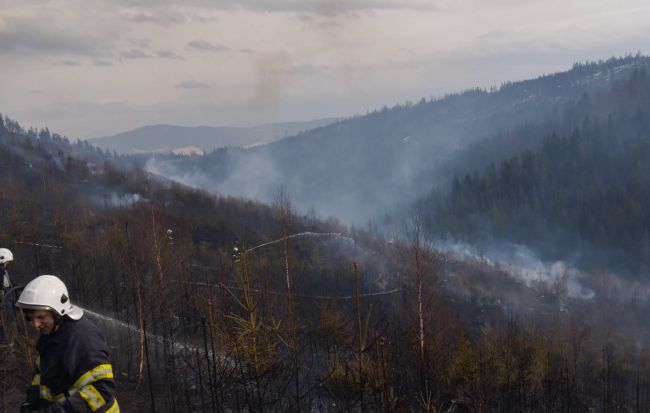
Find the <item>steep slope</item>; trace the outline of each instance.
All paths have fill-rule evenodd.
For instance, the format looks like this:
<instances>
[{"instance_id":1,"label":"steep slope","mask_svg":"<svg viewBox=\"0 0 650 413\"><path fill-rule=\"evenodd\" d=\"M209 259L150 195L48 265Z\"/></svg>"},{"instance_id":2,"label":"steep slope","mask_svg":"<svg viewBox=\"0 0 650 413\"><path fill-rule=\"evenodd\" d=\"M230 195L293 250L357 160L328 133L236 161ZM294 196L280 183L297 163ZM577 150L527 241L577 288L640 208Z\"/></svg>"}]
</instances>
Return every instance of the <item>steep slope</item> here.
<instances>
[{"instance_id":1,"label":"steep slope","mask_svg":"<svg viewBox=\"0 0 650 413\"><path fill-rule=\"evenodd\" d=\"M541 136L554 129L565 130L576 126L576 116L562 117L568 107L572 107L586 95L609 89L618 80L628 77L635 69L646 65L649 58L638 56L574 66L572 70L528 81L504 84L499 89L490 91L473 90L439 99L401 105L348 119L261 147L244 150L238 149L218 150L202 158L159 157L148 164L150 170L186 183L215 191L269 201L278 187L283 187L298 207L305 212L313 207L318 214L335 216L349 223L364 223L370 219L380 221L398 205L405 207L418 197L427 193L432 186L442 184L467 165L460 159L456 160L456 152L499 135L523 128L540 131Z\"/></svg>"}]
</instances>

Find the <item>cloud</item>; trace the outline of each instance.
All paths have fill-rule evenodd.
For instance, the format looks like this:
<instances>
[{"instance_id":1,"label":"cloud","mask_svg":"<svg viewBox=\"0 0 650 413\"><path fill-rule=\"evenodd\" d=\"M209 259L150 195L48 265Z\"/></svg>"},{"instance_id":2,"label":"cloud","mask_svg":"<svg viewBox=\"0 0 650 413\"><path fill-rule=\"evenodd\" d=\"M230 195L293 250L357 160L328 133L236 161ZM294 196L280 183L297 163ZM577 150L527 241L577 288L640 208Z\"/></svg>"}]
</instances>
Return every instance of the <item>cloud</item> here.
<instances>
[{"instance_id":1,"label":"cloud","mask_svg":"<svg viewBox=\"0 0 650 413\"><path fill-rule=\"evenodd\" d=\"M110 34L112 30L108 29L103 34L100 27L91 27L88 23L76 24L76 19L67 20L41 19L42 16L35 15L31 17L2 17L0 23L0 54L9 54L13 53L24 54L54 55L59 54L86 55L94 56L108 54L112 46L112 41L116 38Z\"/></svg>"},{"instance_id":2,"label":"cloud","mask_svg":"<svg viewBox=\"0 0 650 413\"><path fill-rule=\"evenodd\" d=\"M137 49L130 49L132 50L125 51L121 53L120 52L120 57L126 59L143 59L150 58L151 56L141 50Z\"/></svg>"},{"instance_id":3,"label":"cloud","mask_svg":"<svg viewBox=\"0 0 650 413\"><path fill-rule=\"evenodd\" d=\"M54 63L52 64L59 66L82 66L82 63L78 61L74 60L63 60Z\"/></svg>"},{"instance_id":4,"label":"cloud","mask_svg":"<svg viewBox=\"0 0 650 413\"><path fill-rule=\"evenodd\" d=\"M125 18L135 23L142 24L153 24L165 27L182 24L207 23L215 20L211 16L207 16L202 13L203 9L184 7L173 4L157 5L138 7L134 8L130 7L121 9L120 14Z\"/></svg>"},{"instance_id":5,"label":"cloud","mask_svg":"<svg viewBox=\"0 0 650 413\"><path fill-rule=\"evenodd\" d=\"M429 0L223 0L219 1L203 0L187 0L183 5L205 9L218 10L233 10L241 9L262 12L297 12L330 15L343 13L351 11L396 9L419 10L435 10L440 9L438 3L448 3L444 1L438 0L433 1ZM127 6L148 7L162 7L174 4L174 0L121 0L122 4Z\"/></svg>"},{"instance_id":6,"label":"cloud","mask_svg":"<svg viewBox=\"0 0 650 413\"><path fill-rule=\"evenodd\" d=\"M184 81L175 85L176 88L183 89L206 89L210 88L210 85L206 83L199 82L193 81Z\"/></svg>"},{"instance_id":7,"label":"cloud","mask_svg":"<svg viewBox=\"0 0 650 413\"><path fill-rule=\"evenodd\" d=\"M310 24L314 22L314 16L310 15L311 14L299 13L298 15L294 16L295 19L301 22L306 23L310 23Z\"/></svg>"},{"instance_id":8,"label":"cloud","mask_svg":"<svg viewBox=\"0 0 650 413\"><path fill-rule=\"evenodd\" d=\"M94 59L94 65L97 66L103 67L112 66L114 65L112 61L100 59L96 59L95 61Z\"/></svg>"},{"instance_id":9,"label":"cloud","mask_svg":"<svg viewBox=\"0 0 650 413\"><path fill-rule=\"evenodd\" d=\"M135 46L142 49L150 49L152 45L152 40L147 38L131 38L130 37L129 42Z\"/></svg>"},{"instance_id":10,"label":"cloud","mask_svg":"<svg viewBox=\"0 0 650 413\"><path fill-rule=\"evenodd\" d=\"M224 51L228 49L228 48L222 45L215 44L211 44L211 43L201 39L197 39L188 43L188 46L198 50L205 51Z\"/></svg>"},{"instance_id":11,"label":"cloud","mask_svg":"<svg viewBox=\"0 0 650 413\"><path fill-rule=\"evenodd\" d=\"M122 13L124 17L136 23L151 23L166 27L168 26L185 23L187 18L181 13L170 10L155 11L143 10L123 10Z\"/></svg>"},{"instance_id":12,"label":"cloud","mask_svg":"<svg viewBox=\"0 0 650 413\"><path fill-rule=\"evenodd\" d=\"M308 76L312 75L331 75L335 71L334 67L327 65L319 65L305 64L291 67L289 71L291 74L300 75L304 75Z\"/></svg>"},{"instance_id":13,"label":"cloud","mask_svg":"<svg viewBox=\"0 0 650 413\"><path fill-rule=\"evenodd\" d=\"M175 52L167 50L159 50L155 53L159 58L166 59L179 60L183 60L184 58L185 57L176 54Z\"/></svg>"},{"instance_id":14,"label":"cloud","mask_svg":"<svg viewBox=\"0 0 650 413\"><path fill-rule=\"evenodd\" d=\"M182 2L180 6L178 2L172 3L161 1L154 2L126 2L127 7L120 8L120 15L131 22L138 24L152 24L164 27L167 27L184 24L199 24L212 22L217 19L211 14L209 9L216 9L211 5L202 5L195 1L190 1Z\"/></svg>"}]
</instances>

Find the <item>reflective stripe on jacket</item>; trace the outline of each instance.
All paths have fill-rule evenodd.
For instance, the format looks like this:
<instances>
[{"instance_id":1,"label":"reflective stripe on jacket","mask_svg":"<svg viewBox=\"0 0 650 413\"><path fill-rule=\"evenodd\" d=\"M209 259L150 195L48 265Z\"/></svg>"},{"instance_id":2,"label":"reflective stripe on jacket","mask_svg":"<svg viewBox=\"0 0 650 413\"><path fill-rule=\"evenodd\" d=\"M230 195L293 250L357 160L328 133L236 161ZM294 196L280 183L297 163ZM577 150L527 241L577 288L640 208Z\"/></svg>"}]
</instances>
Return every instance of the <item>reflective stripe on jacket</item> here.
<instances>
[{"instance_id":1,"label":"reflective stripe on jacket","mask_svg":"<svg viewBox=\"0 0 650 413\"><path fill-rule=\"evenodd\" d=\"M113 371L108 356L107 346L103 337L95 325L84 317L79 320L72 320L65 317L57 331L49 335L41 335L36 345L39 356L37 363L37 372L32 383L32 399L38 398L37 404L43 407L53 403L59 403L66 412L119 413L119 407L115 398L115 388Z\"/></svg>"}]
</instances>

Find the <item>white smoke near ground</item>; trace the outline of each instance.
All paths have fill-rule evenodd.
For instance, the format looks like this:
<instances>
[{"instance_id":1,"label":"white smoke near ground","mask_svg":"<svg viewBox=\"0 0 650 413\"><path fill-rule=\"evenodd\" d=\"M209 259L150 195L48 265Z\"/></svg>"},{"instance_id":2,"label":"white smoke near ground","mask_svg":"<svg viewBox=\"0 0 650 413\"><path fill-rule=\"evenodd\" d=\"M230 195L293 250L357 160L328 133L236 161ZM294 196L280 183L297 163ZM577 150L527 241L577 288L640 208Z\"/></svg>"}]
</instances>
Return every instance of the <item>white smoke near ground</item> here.
<instances>
[{"instance_id":1,"label":"white smoke near ground","mask_svg":"<svg viewBox=\"0 0 650 413\"><path fill-rule=\"evenodd\" d=\"M189 187L200 189L207 189L212 181L206 173L198 172L180 172L168 162L161 161L154 157L150 157L146 162L144 168L147 172L167 178Z\"/></svg>"},{"instance_id":2,"label":"white smoke near ground","mask_svg":"<svg viewBox=\"0 0 650 413\"><path fill-rule=\"evenodd\" d=\"M463 243L436 242L433 247L460 260L471 260L499 270L507 275L512 279L524 284L529 288L545 286L556 291L563 291L566 296L571 299L590 300L595 298L596 292L591 288L585 285L584 281L589 278L588 274L564 261L545 262L532 250L524 245L503 243L496 244L488 249L480 250L473 246Z\"/></svg>"},{"instance_id":3,"label":"white smoke near ground","mask_svg":"<svg viewBox=\"0 0 650 413\"><path fill-rule=\"evenodd\" d=\"M343 123L328 126L331 130L326 135L332 137L319 148L317 140L321 139L320 132L297 138L291 143L278 143L246 149L228 148L219 154L208 154L206 158L196 157L168 159L163 156L153 156L146 161L145 167L147 171L194 188L199 188L215 193L251 199L265 203L271 203L278 188L283 188L298 212L305 213L313 211L320 217L335 217L346 225L364 225L371 221L377 223L394 214L396 208L406 208L418 198L426 194L432 184L429 168L440 163L449 149L439 144L435 158L425 157L422 147L427 139L412 137L405 143L401 134L384 137L386 144L362 149L358 145L336 136L348 134L353 125ZM435 141L439 140L445 130L436 132ZM366 135L358 139L370 140ZM390 140L391 136L399 145ZM363 157L365 151L368 159Z\"/></svg>"},{"instance_id":4,"label":"white smoke near ground","mask_svg":"<svg viewBox=\"0 0 650 413\"><path fill-rule=\"evenodd\" d=\"M236 169L230 173L226 179L215 188L219 192L230 195L253 199L263 202L268 202L272 201L274 193L281 184L282 180L282 176L272 158L258 153L251 152L246 156L241 158L237 165Z\"/></svg>"},{"instance_id":5,"label":"white smoke near ground","mask_svg":"<svg viewBox=\"0 0 650 413\"><path fill-rule=\"evenodd\" d=\"M112 192L109 194L100 194L88 195L89 199L95 207L95 208L99 210L107 208L127 208L133 205L148 200L139 193L126 193Z\"/></svg>"},{"instance_id":6,"label":"white smoke near ground","mask_svg":"<svg viewBox=\"0 0 650 413\"><path fill-rule=\"evenodd\" d=\"M127 194L122 194L112 193L108 199L107 197L107 202L109 206L116 207L123 207L130 206L145 199L141 195L137 193Z\"/></svg>"},{"instance_id":7,"label":"white smoke near ground","mask_svg":"<svg viewBox=\"0 0 650 413\"><path fill-rule=\"evenodd\" d=\"M463 307L473 302L477 310L471 322L490 323L486 315L495 309L531 318L542 324L555 323L568 317L581 320L587 325L600 326L606 329L614 326L639 343L650 343L647 316L650 306L650 280L639 275L615 272L605 266L583 264L585 252L570 255L562 260L544 260L529 247L505 242L495 242L479 247L463 243L439 241L434 245L441 253L446 271L442 284L451 301L460 302Z\"/></svg>"},{"instance_id":8,"label":"white smoke near ground","mask_svg":"<svg viewBox=\"0 0 650 413\"><path fill-rule=\"evenodd\" d=\"M197 168L180 168L172 161L161 160L154 157L148 159L144 166L146 171L172 180L193 188L206 190L210 192L250 199L266 203L271 203L275 194L283 181L282 176L271 157L258 153L251 152L244 157L239 158L222 182L209 173Z\"/></svg>"}]
</instances>

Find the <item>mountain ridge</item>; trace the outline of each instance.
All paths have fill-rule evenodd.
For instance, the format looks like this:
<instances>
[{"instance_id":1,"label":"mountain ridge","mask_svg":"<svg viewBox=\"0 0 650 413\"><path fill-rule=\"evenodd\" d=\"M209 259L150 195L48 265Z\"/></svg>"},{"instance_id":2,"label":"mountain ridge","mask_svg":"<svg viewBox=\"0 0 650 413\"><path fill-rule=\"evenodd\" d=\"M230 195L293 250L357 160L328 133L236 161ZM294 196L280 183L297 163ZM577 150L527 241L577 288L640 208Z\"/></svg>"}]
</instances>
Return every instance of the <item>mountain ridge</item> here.
<instances>
[{"instance_id":1,"label":"mountain ridge","mask_svg":"<svg viewBox=\"0 0 650 413\"><path fill-rule=\"evenodd\" d=\"M310 129L316 128L336 121L336 118L325 118L315 120L300 122L269 123L248 127L244 126L240 127L221 126L215 127L202 125L191 127L167 124L160 124L148 125L109 136L88 139L92 144L103 149L114 150L120 153L136 154L161 152L166 153L185 147L195 147L205 152L221 147L236 146L245 146L269 142Z\"/></svg>"}]
</instances>

